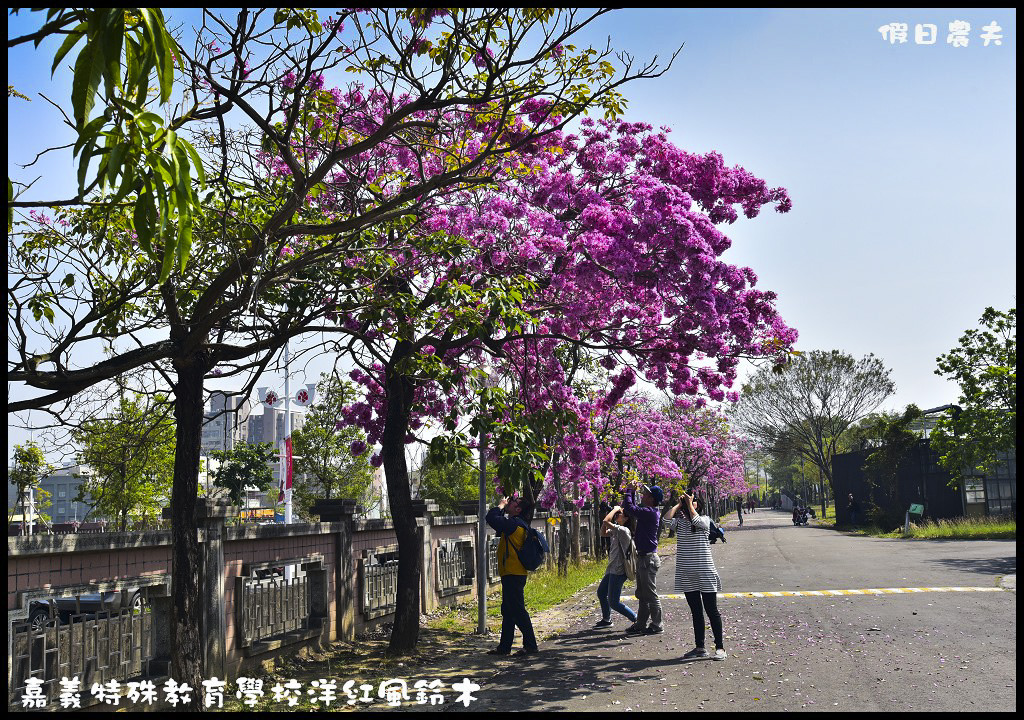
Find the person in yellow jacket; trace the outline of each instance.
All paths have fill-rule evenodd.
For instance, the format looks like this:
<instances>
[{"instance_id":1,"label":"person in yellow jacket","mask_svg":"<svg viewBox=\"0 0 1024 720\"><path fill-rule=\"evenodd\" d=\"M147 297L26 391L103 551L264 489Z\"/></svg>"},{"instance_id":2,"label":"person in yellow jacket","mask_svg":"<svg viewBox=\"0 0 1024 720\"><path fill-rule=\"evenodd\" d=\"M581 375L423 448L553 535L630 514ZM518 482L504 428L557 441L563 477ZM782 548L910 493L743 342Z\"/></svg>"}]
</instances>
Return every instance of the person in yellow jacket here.
<instances>
[{"instance_id":1,"label":"person in yellow jacket","mask_svg":"<svg viewBox=\"0 0 1024 720\"><path fill-rule=\"evenodd\" d=\"M516 655L527 655L537 653L538 647L530 616L525 606L524 591L528 573L520 561L517 552L522 546L527 536L527 528L532 520L534 507L528 500L503 498L497 507L491 508L486 517L486 521L500 536L497 552L497 562L502 588L502 602L501 606L502 628L498 646L487 653L493 655L510 655L516 627L523 633L523 649Z\"/></svg>"}]
</instances>

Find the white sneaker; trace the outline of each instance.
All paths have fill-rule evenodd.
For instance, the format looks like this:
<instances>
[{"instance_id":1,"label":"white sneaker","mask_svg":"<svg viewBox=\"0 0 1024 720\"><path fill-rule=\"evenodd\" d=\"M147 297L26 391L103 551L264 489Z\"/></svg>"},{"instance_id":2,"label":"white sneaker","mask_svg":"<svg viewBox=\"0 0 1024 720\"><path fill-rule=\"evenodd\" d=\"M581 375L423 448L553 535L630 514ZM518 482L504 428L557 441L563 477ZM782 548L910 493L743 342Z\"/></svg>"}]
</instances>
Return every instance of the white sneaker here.
<instances>
[{"instance_id":1,"label":"white sneaker","mask_svg":"<svg viewBox=\"0 0 1024 720\"><path fill-rule=\"evenodd\" d=\"M726 651L722 648L717 648L712 658L713 660L720 661L724 661L728 656Z\"/></svg>"}]
</instances>

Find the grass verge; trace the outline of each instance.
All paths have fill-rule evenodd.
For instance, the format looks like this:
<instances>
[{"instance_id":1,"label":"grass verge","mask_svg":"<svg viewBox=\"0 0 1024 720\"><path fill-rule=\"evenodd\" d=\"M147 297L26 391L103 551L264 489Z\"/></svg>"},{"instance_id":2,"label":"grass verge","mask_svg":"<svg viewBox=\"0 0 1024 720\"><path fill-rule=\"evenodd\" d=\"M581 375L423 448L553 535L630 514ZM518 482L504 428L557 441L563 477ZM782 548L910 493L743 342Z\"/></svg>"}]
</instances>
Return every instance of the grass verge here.
<instances>
[{"instance_id":1,"label":"grass verge","mask_svg":"<svg viewBox=\"0 0 1024 720\"><path fill-rule=\"evenodd\" d=\"M998 518L957 518L950 520L941 520L937 522L928 521L920 525L910 524L910 532L905 535L900 531L903 537L929 539L1016 539L1016 523L1014 519Z\"/></svg>"},{"instance_id":2,"label":"grass verge","mask_svg":"<svg viewBox=\"0 0 1024 720\"><path fill-rule=\"evenodd\" d=\"M532 573L527 582L524 594L527 608L530 613L539 613L564 602L582 589L603 578L607 565L607 560L585 560L578 566L569 565L567 577L558 577L557 569L545 570Z\"/></svg>"},{"instance_id":3,"label":"grass verge","mask_svg":"<svg viewBox=\"0 0 1024 720\"><path fill-rule=\"evenodd\" d=\"M876 537L915 539L993 540L998 539L1016 539L1016 523L1014 519L981 517L931 521L920 524L911 523L907 534L902 526L889 531L876 526L862 527L855 529L856 533Z\"/></svg>"},{"instance_id":4,"label":"grass verge","mask_svg":"<svg viewBox=\"0 0 1024 720\"><path fill-rule=\"evenodd\" d=\"M816 522L819 526L835 528L836 522L836 513L834 504L828 504L826 507L825 517L821 517L819 511L821 507L815 506L815 510L818 515Z\"/></svg>"},{"instance_id":5,"label":"grass verge","mask_svg":"<svg viewBox=\"0 0 1024 720\"><path fill-rule=\"evenodd\" d=\"M524 596L527 609L531 616L536 615L562 603L584 588L603 578L607 563L605 559L598 561L585 559L579 566L569 565L567 577L559 577L556 569L544 569L531 573L525 587ZM475 629L477 620L475 597L471 602L444 608L430 617L427 627L452 632L464 631L469 632ZM500 586L489 592L487 614L490 619L500 618Z\"/></svg>"}]
</instances>

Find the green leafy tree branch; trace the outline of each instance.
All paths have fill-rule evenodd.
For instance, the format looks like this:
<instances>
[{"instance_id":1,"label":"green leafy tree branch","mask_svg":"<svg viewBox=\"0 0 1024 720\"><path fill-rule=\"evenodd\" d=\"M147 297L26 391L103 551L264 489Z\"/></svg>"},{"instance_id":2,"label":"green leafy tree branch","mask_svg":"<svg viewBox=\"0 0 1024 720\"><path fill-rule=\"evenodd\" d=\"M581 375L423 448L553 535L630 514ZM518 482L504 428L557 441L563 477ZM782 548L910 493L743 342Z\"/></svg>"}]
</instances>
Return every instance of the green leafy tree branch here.
<instances>
[{"instance_id":1,"label":"green leafy tree branch","mask_svg":"<svg viewBox=\"0 0 1024 720\"><path fill-rule=\"evenodd\" d=\"M933 448L940 454L940 464L953 475L956 483L963 474L989 474L1002 455L1015 448L1017 440L1016 417L1016 311L1013 307L1004 313L989 306L980 317L981 327L966 331L960 338L959 345L937 359L938 367L935 373L957 383L960 388L959 407L950 409L940 420L931 437Z\"/></svg>"}]
</instances>

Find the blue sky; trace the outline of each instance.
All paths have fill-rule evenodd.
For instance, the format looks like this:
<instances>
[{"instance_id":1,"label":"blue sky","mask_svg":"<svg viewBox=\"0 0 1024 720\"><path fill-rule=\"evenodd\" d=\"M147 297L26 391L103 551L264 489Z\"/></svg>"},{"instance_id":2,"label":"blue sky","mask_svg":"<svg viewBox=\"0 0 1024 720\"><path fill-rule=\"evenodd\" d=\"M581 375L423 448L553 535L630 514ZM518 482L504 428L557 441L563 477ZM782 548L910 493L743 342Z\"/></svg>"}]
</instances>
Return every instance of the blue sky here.
<instances>
[{"instance_id":1,"label":"blue sky","mask_svg":"<svg viewBox=\"0 0 1024 720\"><path fill-rule=\"evenodd\" d=\"M794 209L786 216L768 212L753 220L741 220L727 230L734 243L726 259L757 271L760 286L778 292L781 315L800 332L799 349L841 349L858 356L873 352L891 368L898 390L884 407L894 410L912 402L926 408L956 401L957 387L933 374L936 357L952 348L987 306L1015 307L1016 12L1008 9L764 10L627 10L600 19L583 37L600 48L610 35L613 48L628 51L641 62L655 54L666 59L681 44L686 43L671 70L662 77L625 86L629 119L672 128L672 141L689 151L715 151L791 194ZM60 138L59 115L35 93L67 98L66 80L50 83L46 50L9 50L9 82L34 101L9 100L9 173L23 173L11 164L30 161L42 144ZM892 22L909 24L908 43L891 45L877 29ZM967 48L946 44L949 22L970 22ZM934 46L914 43L915 24L936 24L939 36ZM994 21L1002 28L1001 45L983 46L982 29ZM8 451L28 436L11 428ZM68 173L56 159L44 172ZM293 378L293 385L316 381L315 374Z\"/></svg>"},{"instance_id":2,"label":"blue sky","mask_svg":"<svg viewBox=\"0 0 1024 720\"><path fill-rule=\"evenodd\" d=\"M1008 10L880 10L862 11L711 11L689 10L631 12L606 23L616 45L665 55L682 40L685 47L668 75L630 88L630 117L673 128L673 142L691 151L719 151L725 158L790 191L794 208L787 216L768 213L750 221L739 221L728 231L735 243L726 258L756 269L763 287L778 291L781 314L800 331L800 349L841 349L859 356L872 351L891 367L898 390L885 406L899 409L911 401L928 408L956 400L956 386L933 374L936 357L952 348L988 304L1003 309L1015 305L1015 113L1015 12ZM967 48L955 48L944 43L948 22L966 20L973 26ZM891 46L877 30L892 21L910 24L910 42ZM914 44L914 24L937 24L940 36L934 46ZM1003 29L1002 45L983 46L980 29L995 19Z\"/></svg>"}]
</instances>

